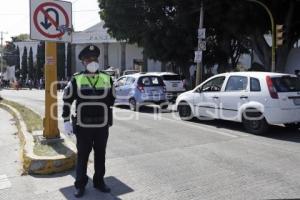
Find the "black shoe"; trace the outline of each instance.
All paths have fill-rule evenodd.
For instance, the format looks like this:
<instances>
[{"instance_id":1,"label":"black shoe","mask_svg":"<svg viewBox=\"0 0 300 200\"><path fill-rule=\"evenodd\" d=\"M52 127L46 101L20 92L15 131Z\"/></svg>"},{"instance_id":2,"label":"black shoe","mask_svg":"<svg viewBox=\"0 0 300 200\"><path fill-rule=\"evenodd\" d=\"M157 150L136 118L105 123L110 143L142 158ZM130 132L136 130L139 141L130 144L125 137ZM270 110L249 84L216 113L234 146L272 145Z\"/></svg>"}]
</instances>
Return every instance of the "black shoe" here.
<instances>
[{"instance_id":1,"label":"black shoe","mask_svg":"<svg viewBox=\"0 0 300 200\"><path fill-rule=\"evenodd\" d=\"M78 198L82 197L84 195L85 189L83 188L76 188L76 190L74 194L75 197Z\"/></svg>"},{"instance_id":2,"label":"black shoe","mask_svg":"<svg viewBox=\"0 0 300 200\"><path fill-rule=\"evenodd\" d=\"M111 191L111 189L104 183L102 183L98 185L94 185L94 189L95 188L99 190L104 193L110 193Z\"/></svg>"}]
</instances>

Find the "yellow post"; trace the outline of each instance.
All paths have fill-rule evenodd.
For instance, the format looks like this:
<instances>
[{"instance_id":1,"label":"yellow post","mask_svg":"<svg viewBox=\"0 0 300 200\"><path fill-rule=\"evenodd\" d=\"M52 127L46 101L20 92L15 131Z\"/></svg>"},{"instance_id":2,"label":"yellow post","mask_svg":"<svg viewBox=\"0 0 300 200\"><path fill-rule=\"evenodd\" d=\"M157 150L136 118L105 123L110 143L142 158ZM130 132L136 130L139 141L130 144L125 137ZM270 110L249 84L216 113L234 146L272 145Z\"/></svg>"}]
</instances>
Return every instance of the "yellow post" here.
<instances>
[{"instance_id":1,"label":"yellow post","mask_svg":"<svg viewBox=\"0 0 300 200\"><path fill-rule=\"evenodd\" d=\"M57 64L56 43L54 42L46 42L45 49L45 104L45 117L43 123L44 127L43 136L47 139L53 139L58 138L61 136L60 135L58 127L57 114L57 83L56 85L57 79ZM52 86L50 85L55 84Z\"/></svg>"}]
</instances>

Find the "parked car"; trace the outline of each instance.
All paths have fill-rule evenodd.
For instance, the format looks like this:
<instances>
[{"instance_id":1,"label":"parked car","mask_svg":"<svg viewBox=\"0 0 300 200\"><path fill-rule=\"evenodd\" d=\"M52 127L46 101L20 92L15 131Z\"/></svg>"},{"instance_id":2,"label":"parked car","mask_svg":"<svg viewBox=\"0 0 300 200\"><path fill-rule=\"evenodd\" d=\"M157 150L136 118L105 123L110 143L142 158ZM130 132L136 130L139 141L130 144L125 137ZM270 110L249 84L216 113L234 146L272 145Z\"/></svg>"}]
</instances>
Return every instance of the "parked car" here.
<instances>
[{"instance_id":1,"label":"parked car","mask_svg":"<svg viewBox=\"0 0 300 200\"><path fill-rule=\"evenodd\" d=\"M165 92L166 90L165 86L161 78L162 77L157 76L140 73L135 73L137 74L128 75L120 77L115 83L116 98L115 105L129 105L131 110L137 110L141 106L151 104L155 104L160 105L161 109L166 109L168 106Z\"/></svg>"},{"instance_id":2,"label":"parked car","mask_svg":"<svg viewBox=\"0 0 300 200\"><path fill-rule=\"evenodd\" d=\"M210 118L215 119L219 119L242 122L247 131L256 134L261 134L267 131L270 124L283 124L288 127L299 127L300 117L300 79L294 75L277 73L261 72L234 72L232 73L226 73L217 75L210 78L192 90L182 94L176 99L176 104L179 115L183 120L188 120L194 117L198 117L204 119Z\"/></svg>"},{"instance_id":3,"label":"parked car","mask_svg":"<svg viewBox=\"0 0 300 200\"><path fill-rule=\"evenodd\" d=\"M147 74L151 74L159 76L163 79L163 81L166 86L166 93L167 99L171 102L175 102L178 95L186 91L184 87L184 84L182 79L181 76L175 73L169 72L152 72Z\"/></svg>"},{"instance_id":4,"label":"parked car","mask_svg":"<svg viewBox=\"0 0 300 200\"><path fill-rule=\"evenodd\" d=\"M119 78L120 75L118 74L120 74L118 69L113 68L115 67L111 67L103 71L108 74L112 77L113 82L114 81L118 80L116 79Z\"/></svg>"},{"instance_id":5,"label":"parked car","mask_svg":"<svg viewBox=\"0 0 300 200\"><path fill-rule=\"evenodd\" d=\"M125 70L123 73L123 75L128 75L138 73L141 71L135 70Z\"/></svg>"}]
</instances>

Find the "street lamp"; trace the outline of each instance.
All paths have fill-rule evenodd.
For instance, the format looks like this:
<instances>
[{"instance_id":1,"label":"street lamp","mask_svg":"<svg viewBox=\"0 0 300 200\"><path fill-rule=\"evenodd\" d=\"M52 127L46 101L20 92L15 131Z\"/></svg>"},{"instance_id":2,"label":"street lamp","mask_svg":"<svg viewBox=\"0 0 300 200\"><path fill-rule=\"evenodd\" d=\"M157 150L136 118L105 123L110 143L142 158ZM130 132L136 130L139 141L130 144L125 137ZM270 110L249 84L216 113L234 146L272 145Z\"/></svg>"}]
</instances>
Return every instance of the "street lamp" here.
<instances>
[{"instance_id":1,"label":"street lamp","mask_svg":"<svg viewBox=\"0 0 300 200\"><path fill-rule=\"evenodd\" d=\"M271 71L274 72L275 72L276 53L276 49L274 48L276 48L275 37L275 27L274 18L270 10L266 5L261 2L257 0L247 0L247 1L256 3L263 7L267 12L270 18L271 23L272 39L272 53L271 58L272 56L271 61Z\"/></svg>"}]
</instances>

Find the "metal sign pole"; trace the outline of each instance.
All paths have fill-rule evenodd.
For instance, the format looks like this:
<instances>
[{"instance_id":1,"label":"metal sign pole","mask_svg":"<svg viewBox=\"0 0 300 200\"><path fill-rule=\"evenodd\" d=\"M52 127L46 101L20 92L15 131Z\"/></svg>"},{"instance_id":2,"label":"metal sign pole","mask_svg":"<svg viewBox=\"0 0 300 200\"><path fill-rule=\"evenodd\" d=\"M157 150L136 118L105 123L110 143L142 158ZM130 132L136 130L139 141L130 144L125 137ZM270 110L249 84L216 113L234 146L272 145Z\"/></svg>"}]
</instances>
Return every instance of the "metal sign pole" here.
<instances>
[{"instance_id":1,"label":"metal sign pole","mask_svg":"<svg viewBox=\"0 0 300 200\"><path fill-rule=\"evenodd\" d=\"M203 70L202 59L198 60L197 60L196 77L196 86L200 84L202 81L203 74ZM203 5L203 1L201 1L200 15L199 26L199 30L203 28L203 17L204 15L203 10L204 12ZM198 37L198 51L201 51L201 44L202 38Z\"/></svg>"}]
</instances>

